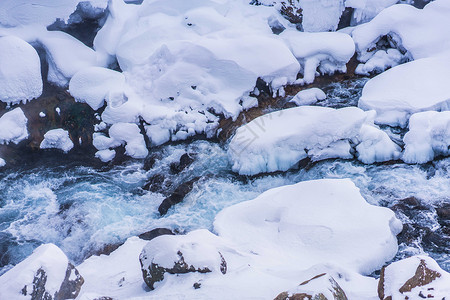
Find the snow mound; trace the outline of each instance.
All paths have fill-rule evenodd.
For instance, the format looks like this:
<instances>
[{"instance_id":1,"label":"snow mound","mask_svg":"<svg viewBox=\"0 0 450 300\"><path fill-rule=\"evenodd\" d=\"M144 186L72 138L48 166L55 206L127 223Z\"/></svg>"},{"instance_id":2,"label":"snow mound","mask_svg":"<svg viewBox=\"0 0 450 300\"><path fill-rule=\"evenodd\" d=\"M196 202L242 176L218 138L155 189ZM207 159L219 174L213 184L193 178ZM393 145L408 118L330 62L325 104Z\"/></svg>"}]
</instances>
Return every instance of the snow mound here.
<instances>
[{"instance_id":1,"label":"snow mound","mask_svg":"<svg viewBox=\"0 0 450 300\"><path fill-rule=\"evenodd\" d=\"M74 145L71 139L70 139L68 131L67 131L60 128L59 129L55 129L51 130L44 134L44 140L41 142L40 147L42 149L49 149L54 148L59 149L65 152L66 152L70 151L73 147Z\"/></svg>"},{"instance_id":2,"label":"snow mound","mask_svg":"<svg viewBox=\"0 0 450 300\"><path fill-rule=\"evenodd\" d=\"M36 98L40 96L42 92L43 86L41 75L41 69L39 56L33 47L23 40L13 36L0 37L0 100L9 104L15 104Z\"/></svg>"},{"instance_id":3,"label":"snow mound","mask_svg":"<svg viewBox=\"0 0 450 300\"><path fill-rule=\"evenodd\" d=\"M402 159L408 163L425 163L432 160L437 156L441 155L448 156L450 153L450 111L443 112L427 111L429 112L424 112L413 114L409 120L409 131L404 135L405 150Z\"/></svg>"},{"instance_id":4,"label":"snow mound","mask_svg":"<svg viewBox=\"0 0 450 300\"><path fill-rule=\"evenodd\" d=\"M266 264L294 263L307 268L319 263L332 262L363 274L369 274L381 266L397 253L397 242L395 237L402 229L402 224L389 209L370 205L362 198L357 187L349 180L325 179L303 182L293 185L272 189L262 194L255 199L226 208L218 214L213 227L220 237L232 240L242 248L263 258L277 258L276 262L269 259Z\"/></svg>"},{"instance_id":5,"label":"snow mound","mask_svg":"<svg viewBox=\"0 0 450 300\"><path fill-rule=\"evenodd\" d=\"M33 291L37 294L39 291L43 294L46 292L52 297L58 292L66 276L66 271L68 267L68 260L66 256L58 247L53 244L45 244L37 248L30 256L0 277L0 299L30 299L30 296ZM39 284L36 279L44 281L44 285L40 291L34 287ZM42 280L40 270L42 270L46 280Z\"/></svg>"},{"instance_id":6,"label":"snow mound","mask_svg":"<svg viewBox=\"0 0 450 300\"><path fill-rule=\"evenodd\" d=\"M311 88L309 89L303 90L297 93L297 94L289 101L294 103L299 106L304 105L310 105L315 103L318 101L326 99L326 95L321 89L317 88Z\"/></svg>"},{"instance_id":7,"label":"snow mound","mask_svg":"<svg viewBox=\"0 0 450 300\"><path fill-rule=\"evenodd\" d=\"M393 263L383 268L378 289L380 293L380 298L386 299L390 297L393 299L416 299L427 298L444 299L450 295L450 274L441 269L437 263L432 258L425 256L414 256Z\"/></svg>"},{"instance_id":8,"label":"snow mound","mask_svg":"<svg viewBox=\"0 0 450 300\"><path fill-rule=\"evenodd\" d=\"M108 162L115 158L116 152L113 150L105 149L103 150L98 151L95 153L95 157L99 158L102 162Z\"/></svg>"},{"instance_id":9,"label":"snow mound","mask_svg":"<svg viewBox=\"0 0 450 300\"><path fill-rule=\"evenodd\" d=\"M382 11L371 21L365 24L360 25L353 30L352 35L361 61L367 61L373 54L373 49L376 48L376 44L383 36L389 36L390 44L390 48L397 48L407 54L408 58L415 59L429 57L448 50L450 47L450 20L448 16L450 12L450 2L446 0L438 0L431 2L422 9L418 9L410 5L402 4L394 5L387 8Z\"/></svg>"},{"instance_id":10,"label":"snow mound","mask_svg":"<svg viewBox=\"0 0 450 300\"><path fill-rule=\"evenodd\" d=\"M336 109L323 107L301 106L271 113L262 116L239 128L229 144L228 155L234 171L244 175L253 175L266 172L285 171L292 167L301 160L308 157L315 161L331 158L352 158L351 143L357 145L358 158L365 163L369 163L397 159L400 155L400 149L390 140L388 136L373 124L374 112L365 112L355 107Z\"/></svg>"},{"instance_id":11,"label":"snow mound","mask_svg":"<svg viewBox=\"0 0 450 300\"><path fill-rule=\"evenodd\" d=\"M0 117L0 144L5 144L11 142L17 144L28 137L27 123L28 121L21 108L17 108L13 110L6 113Z\"/></svg>"},{"instance_id":12,"label":"snow mound","mask_svg":"<svg viewBox=\"0 0 450 300\"><path fill-rule=\"evenodd\" d=\"M336 72L345 72L347 63L353 55L355 51L355 46L353 41L349 34L332 32L304 33L292 30L286 30L280 35L284 40L300 63L302 68L303 78L295 83L312 83L316 75L317 70L323 74L332 74Z\"/></svg>"},{"instance_id":13,"label":"snow mound","mask_svg":"<svg viewBox=\"0 0 450 300\"><path fill-rule=\"evenodd\" d=\"M409 117L414 113L431 110L441 111L450 109L450 85L448 85L448 78L450 78L450 54L443 54L438 56L416 60L393 68L369 80L364 87L358 105L361 109L368 110L374 110L377 112L376 123L394 126L406 127Z\"/></svg>"},{"instance_id":14,"label":"snow mound","mask_svg":"<svg viewBox=\"0 0 450 300\"><path fill-rule=\"evenodd\" d=\"M126 154L134 158L145 158L148 153L143 136L140 132L140 130L136 124L126 123L115 123L109 130L109 134L112 139L122 144L126 144L125 148L126 150L125 154Z\"/></svg>"},{"instance_id":15,"label":"snow mound","mask_svg":"<svg viewBox=\"0 0 450 300\"><path fill-rule=\"evenodd\" d=\"M395 49L388 49L386 50L379 50L366 62L362 64L359 64L355 70L355 74L364 75L368 75L375 72L378 73L384 72L385 70L396 66L400 64L406 62L404 57L399 50Z\"/></svg>"},{"instance_id":16,"label":"snow mound","mask_svg":"<svg viewBox=\"0 0 450 300\"><path fill-rule=\"evenodd\" d=\"M6 161L2 158L0 158L0 167L4 167L6 165Z\"/></svg>"},{"instance_id":17,"label":"snow mound","mask_svg":"<svg viewBox=\"0 0 450 300\"><path fill-rule=\"evenodd\" d=\"M346 0L345 4L347 8L348 7L354 8L354 11L352 15L351 25L355 25L360 23L367 22L374 18L380 12L387 7L398 3L398 0Z\"/></svg>"}]
</instances>

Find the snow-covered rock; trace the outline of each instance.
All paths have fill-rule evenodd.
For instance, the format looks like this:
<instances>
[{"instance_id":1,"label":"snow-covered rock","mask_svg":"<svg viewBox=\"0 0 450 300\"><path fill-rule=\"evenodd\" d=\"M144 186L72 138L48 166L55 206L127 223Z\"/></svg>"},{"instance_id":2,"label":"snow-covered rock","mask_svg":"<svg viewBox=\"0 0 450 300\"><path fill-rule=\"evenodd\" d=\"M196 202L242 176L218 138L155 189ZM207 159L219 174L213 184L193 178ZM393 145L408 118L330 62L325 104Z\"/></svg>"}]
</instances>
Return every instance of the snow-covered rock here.
<instances>
[{"instance_id":1,"label":"snow-covered rock","mask_svg":"<svg viewBox=\"0 0 450 300\"><path fill-rule=\"evenodd\" d=\"M109 134L111 138L115 141L117 141L121 144L125 144L126 154L134 158L145 158L148 153L143 136L140 132L139 128L136 124L126 123L115 123L109 130Z\"/></svg>"},{"instance_id":2,"label":"snow-covered rock","mask_svg":"<svg viewBox=\"0 0 450 300\"><path fill-rule=\"evenodd\" d=\"M28 137L27 123L28 121L21 108L17 108L13 110L8 112L7 112L0 117L0 144L4 144L12 142L16 144Z\"/></svg>"},{"instance_id":3,"label":"snow-covered rock","mask_svg":"<svg viewBox=\"0 0 450 300\"><path fill-rule=\"evenodd\" d=\"M336 109L322 107L302 106L270 113L262 116L239 128L229 144L228 155L234 171L244 175L252 175L266 172L285 171L292 167L301 160L308 157L315 161L331 158L352 158L351 143L356 145L358 159L365 163L370 163L400 158L400 148L391 141L387 135L373 124L374 112L365 112L355 107Z\"/></svg>"},{"instance_id":4,"label":"snow-covered rock","mask_svg":"<svg viewBox=\"0 0 450 300\"><path fill-rule=\"evenodd\" d=\"M444 299L450 295L450 274L441 269L437 263L432 258L425 256L415 256L393 263L382 269L378 288L379 298L384 300L389 299L419 299L423 298Z\"/></svg>"},{"instance_id":5,"label":"snow-covered rock","mask_svg":"<svg viewBox=\"0 0 450 300\"><path fill-rule=\"evenodd\" d=\"M220 243L219 238L215 235L206 230L197 230L182 236L165 236L157 237L146 245L140 255L140 261L144 280L151 289L155 289L155 283L164 280L164 273L173 274L184 274L192 272L206 273L213 272L219 272L226 275L227 269L227 264L223 256L215 245ZM166 251L161 251L161 249L166 249Z\"/></svg>"},{"instance_id":6,"label":"snow-covered rock","mask_svg":"<svg viewBox=\"0 0 450 300\"><path fill-rule=\"evenodd\" d=\"M326 99L326 95L321 89L317 88L311 88L309 89L303 90L297 93L290 101L300 106L303 105L310 105L315 103L318 101Z\"/></svg>"},{"instance_id":7,"label":"snow-covered rock","mask_svg":"<svg viewBox=\"0 0 450 300\"><path fill-rule=\"evenodd\" d=\"M40 96L42 92L43 86L41 75L41 69L39 56L33 47L23 40L13 36L0 37L0 100L9 104L15 104L36 98Z\"/></svg>"},{"instance_id":8,"label":"snow-covered rock","mask_svg":"<svg viewBox=\"0 0 450 300\"><path fill-rule=\"evenodd\" d=\"M373 54L373 49L376 48L376 44L383 36L388 36L390 41L389 47L398 49L406 53L409 58L414 59L429 57L443 52L448 50L450 46L450 20L448 16L450 12L450 3L446 0L437 0L431 2L422 9L418 9L410 5L402 4L394 5L387 8L382 11L371 21L365 24L360 25L352 31L352 36L355 41L360 60L365 61L369 59Z\"/></svg>"},{"instance_id":9,"label":"snow-covered rock","mask_svg":"<svg viewBox=\"0 0 450 300\"><path fill-rule=\"evenodd\" d=\"M4 167L6 165L6 161L2 158L0 158L0 167Z\"/></svg>"},{"instance_id":10,"label":"snow-covered rock","mask_svg":"<svg viewBox=\"0 0 450 300\"><path fill-rule=\"evenodd\" d=\"M393 68L369 80L364 87L358 105L361 109L368 110L375 110L377 113L375 123L384 124L395 126L406 127L409 117L414 113L431 110L442 111L450 109L450 87L448 84L448 78L450 78L450 54L444 54L433 57L420 59Z\"/></svg>"},{"instance_id":11,"label":"snow-covered rock","mask_svg":"<svg viewBox=\"0 0 450 300\"><path fill-rule=\"evenodd\" d=\"M409 131L404 135L405 150L402 159L408 163L425 163L432 160L437 156L441 155L448 156L450 153L450 111L441 112L429 111L413 114L409 120Z\"/></svg>"},{"instance_id":12,"label":"snow-covered rock","mask_svg":"<svg viewBox=\"0 0 450 300\"><path fill-rule=\"evenodd\" d=\"M70 151L73 147L74 145L71 139L70 139L68 131L60 128L59 129L55 129L51 130L44 134L44 140L41 142L40 147L42 149L49 149L53 148L62 150L62 151L66 152Z\"/></svg>"},{"instance_id":13,"label":"snow-covered rock","mask_svg":"<svg viewBox=\"0 0 450 300\"><path fill-rule=\"evenodd\" d=\"M102 162L108 162L115 158L116 152L113 150L105 149L103 150L98 151L95 153L95 157L99 158Z\"/></svg>"},{"instance_id":14,"label":"snow-covered rock","mask_svg":"<svg viewBox=\"0 0 450 300\"><path fill-rule=\"evenodd\" d=\"M351 25L355 25L369 21L372 19L385 8L398 3L398 0L346 0L345 3L346 7L349 7L354 9L352 16Z\"/></svg>"},{"instance_id":15,"label":"snow-covered rock","mask_svg":"<svg viewBox=\"0 0 450 300\"><path fill-rule=\"evenodd\" d=\"M75 267L69 262L67 257L58 247L53 244L45 244L37 248L30 256L0 277L0 299L74 299L77 297L84 280Z\"/></svg>"},{"instance_id":16,"label":"snow-covered rock","mask_svg":"<svg viewBox=\"0 0 450 300\"><path fill-rule=\"evenodd\" d=\"M363 274L369 274L395 255L397 251L396 235L402 230L402 225L393 212L385 208L370 205L362 198L357 187L349 180L324 179L303 182L293 185L272 189L262 194L253 200L240 203L224 209L216 217L214 228L220 237L232 240L242 249L255 253L265 261L266 267L270 268L274 264L297 264L305 269L319 263L331 262ZM370 239L362 238L369 235Z\"/></svg>"},{"instance_id":17,"label":"snow-covered rock","mask_svg":"<svg viewBox=\"0 0 450 300\"><path fill-rule=\"evenodd\" d=\"M379 50L367 61L365 63L359 64L355 70L355 73L361 75L368 75L373 72L380 73L386 70L386 69L394 67L400 64L405 62L405 58L398 49L388 49L386 50Z\"/></svg>"}]
</instances>

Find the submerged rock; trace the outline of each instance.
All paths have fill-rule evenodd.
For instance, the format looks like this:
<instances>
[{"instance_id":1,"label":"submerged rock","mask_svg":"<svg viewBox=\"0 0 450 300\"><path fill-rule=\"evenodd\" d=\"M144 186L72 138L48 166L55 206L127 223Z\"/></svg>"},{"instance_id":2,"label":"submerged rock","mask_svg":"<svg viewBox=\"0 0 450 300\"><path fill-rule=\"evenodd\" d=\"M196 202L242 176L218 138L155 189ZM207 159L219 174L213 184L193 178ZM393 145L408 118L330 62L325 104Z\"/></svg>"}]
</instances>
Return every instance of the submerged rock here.
<instances>
[{"instance_id":1,"label":"submerged rock","mask_svg":"<svg viewBox=\"0 0 450 300\"><path fill-rule=\"evenodd\" d=\"M170 166L170 170L172 174L177 174L179 173L189 166L194 162L194 159L192 154L184 153L180 158L179 162L172 163Z\"/></svg>"},{"instance_id":2,"label":"submerged rock","mask_svg":"<svg viewBox=\"0 0 450 300\"><path fill-rule=\"evenodd\" d=\"M0 277L0 299L22 299L41 300L53 300L74 299L77 297L84 282L83 278L78 271L68 260L65 254L58 247L53 244L45 244L36 249L33 254Z\"/></svg>"},{"instance_id":3,"label":"submerged rock","mask_svg":"<svg viewBox=\"0 0 450 300\"><path fill-rule=\"evenodd\" d=\"M166 214L171 207L183 201L183 200L188 193L192 190L194 183L198 181L201 177L196 177L184 183L183 183L175 189L175 190L169 197L165 198L159 207L158 210L161 215L161 216Z\"/></svg>"}]
</instances>

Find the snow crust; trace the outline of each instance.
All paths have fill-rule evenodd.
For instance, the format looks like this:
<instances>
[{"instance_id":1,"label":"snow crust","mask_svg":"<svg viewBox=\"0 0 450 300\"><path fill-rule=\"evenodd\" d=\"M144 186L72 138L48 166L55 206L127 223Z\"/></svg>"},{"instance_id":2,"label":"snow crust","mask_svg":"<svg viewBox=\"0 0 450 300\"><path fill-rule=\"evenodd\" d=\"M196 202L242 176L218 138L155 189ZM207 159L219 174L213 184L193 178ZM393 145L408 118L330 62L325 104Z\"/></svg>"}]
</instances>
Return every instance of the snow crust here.
<instances>
[{"instance_id":1,"label":"snow crust","mask_svg":"<svg viewBox=\"0 0 450 300\"><path fill-rule=\"evenodd\" d=\"M74 145L71 139L70 139L68 131L60 128L59 129L55 129L51 130L44 134L44 140L41 142L40 147L42 149L47 149L54 148L59 149L65 152L66 152L70 151L73 147Z\"/></svg>"},{"instance_id":2,"label":"snow crust","mask_svg":"<svg viewBox=\"0 0 450 300\"><path fill-rule=\"evenodd\" d=\"M414 113L431 110L442 111L450 109L450 85L448 85L448 79L450 76L450 53L440 55L433 57L420 59L395 67L369 80L364 87L358 105L361 109L368 110L375 110L377 114L375 122L381 124L386 124L392 126L406 127L410 116Z\"/></svg>"},{"instance_id":3,"label":"snow crust","mask_svg":"<svg viewBox=\"0 0 450 300\"><path fill-rule=\"evenodd\" d=\"M330 158L342 158L347 159L353 157L351 143L356 144L356 148L358 159L365 163L390 160L400 158L400 148L391 141L387 135L373 124L374 112L365 112L355 107L337 109L309 106L302 106L270 113L262 116L239 128L229 144L228 155L234 171L244 175L253 175L266 172L285 171L292 167L301 160L308 157L315 161Z\"/></svg>"},{"instance_id":4,"label":"snow crust","mask_svg":"<svg viewBox=\"0 0 450 300\"><path fill-rule=\"evenodd\" d=\"M28 257L0 277L0 299L30 299L30 295L33 290L33 279L39 269L45 271L47 278L45 285L45 290L53 296L58 292L65 277L68 264L68 259L64 253L58 247L53 244L45 244L40 246ZM21 291L22 291L25 285L28 295L24 296Z\"/></svg>"},{"instance_id":5,"label":"snow crust","mask_svg":"<svg viewBox=\"0 0 450 300\"><path fill-rule=\"evenodd\" d=\"M206 230L197 230L181 236L160 236L147 243L137 238L131 238L109 256L93 256L77 267L86 280L78 299L91 300L106 294L112 297L134 299L163 299L184 297L190 299L210 299L212 294L216 299L251 298L265 299L271 298L318 274L329 273L345 291L349 299L376 299L376 280L359 274L368 274L394 256L397 250L396 234L403 228L390 209L369 205L361 196L358 190L350 180L325 179L303 182L266 191L255 199L226 208L218 215L214 224L214 234ZM143 247L141 258L145 257L145 263L153 262L169 268L179 259L177 251L182 252L186 262L196 267L207 266L213 270L209 273L165 274L164 280L156 284L154 291L146 291L142 286L143 282L138 257ZM221 262L220 252L227 264L227 271L224 275L218 268ZM201 289L193 289L193 283L201 283ZM365 239L368 234L372 239Z\"/></svg>"},{"instance_id":6,"label":"snow crust","mask_svg":"<svg viewBox=\"0 0 450 300\"><path fill-rule=\"evenodd\" d=\"M36 98L40 96L42 92L43 86L41 75L41 69L39 56L33 47L23 40L13 36L0 37L0 101L10 104L15 104Z\"/></svg>"},{"instance_id":7,"label":"snow crust","mask_svg":"<svg viewBox=\"0 0 450 300\"><path fill-rule=\"evenodd\" d=\"M404 135L405 150L402 159L408 163L425 163L432 160L437 156L442 155L447 157L450 153L450 111L441 112L429 111L427 112L423 112L412 115L409 121L409 131Z\"/></svg>"},{"instance_id":8,"label":"snow crust","mask_svg":"<svg viewBox=\"0 0 450 300\"><path fill-rule=\"evenodd\" d=\"M3 114L0 118L0 144L4 144L12 142L17 144L28 137L27 123L28 121L21 108L17 108Z\"/></svg>"}]
</instances>

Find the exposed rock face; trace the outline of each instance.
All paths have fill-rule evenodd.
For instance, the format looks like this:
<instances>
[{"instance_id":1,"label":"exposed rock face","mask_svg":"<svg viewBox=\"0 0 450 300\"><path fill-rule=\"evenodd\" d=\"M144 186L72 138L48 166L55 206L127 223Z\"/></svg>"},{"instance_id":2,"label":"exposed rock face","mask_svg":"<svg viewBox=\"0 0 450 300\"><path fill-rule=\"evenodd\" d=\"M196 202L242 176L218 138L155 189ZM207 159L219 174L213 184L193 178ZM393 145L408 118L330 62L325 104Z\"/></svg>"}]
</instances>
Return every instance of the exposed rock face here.
<instances>
[{"instance_id":1,"label":"exposed rock face","mask_svg":"<svg viewBox=\"0 0 450 300\"><path fill-rule=\"evenodd\" d=\"M169 197L165 198L159 207L158 210L160 212L161 216L166 214L171 207L183 201L183 200L188 193L192 190L194 183L198 181L201 177L196 177L186 182L185 182L176 188L175 190Z\"/></svg>"},{"instance_id":2,"label":"exposed rock face","mask_svg":"<svg viewBox=\"0 0 450 300\"><path fill-rule=\"evenodd\" d=\"M202 242L196 241L195 236L196 232L185 236L175 236L167 235L156 238L147 244L142 251L139 257L144 281L151 290L155 289L155 283L162 281L166 274L182 274L194 272L207 273L219 271L225 275L227 271L227 262L221 253L213 246L204 241ZM215 238L209 231L207 234ZM200 232L204 234L207 230Z\"/></svg>"},{"instance_id":3,"label":"exposed rock face","mask_svg":"<svg viewBox=\"0 0 450 300\"><path fill-rule=\"evenodd\" d=\"M179 162L175 163L172 163L170 166L170 170L172 174L177 174L179 173L189 166L194 162L194 158L190 154L186 153L184 153L180 158Z\"/></svg>"},{"instance_id":4,"label":"exposed rock face","mask_svg":"<svg viewBox=\"0 0 450 300\"><path fill-rule=\"evenodd\" d=\"M65 255L59 248L52 244L47 244L39 247L33 252L33 254L0 277L0 299L21 299L19 295L24 299L39 300L55 300L74 299L77 297L84 282L83 278L75 267L70 263Z\"/></svg>"},{"instance_id":5,"label":"exposed rock face","mask_svg":"<svg viewBox=\"0 0 450 300\"><path fill-rule=\"evenodd\" d=\"M333 277L325 273L316 276L302 283L297 287L293 290L280 293L274 300L346 300L348 299L344 291L334 279Z\"/></svg>"},{"instance_id":6,"label":"exposed rock face","mask_svg":"<svg viewBox=\"0 0 450 300\"><path fill-rule=\"evenodd\" d=\"M150 231L140 234L138 237L141 239L150 241L159 236L164 235L174 235L174 234L170 229L164 228L157 228Z\"/></svg>"},{"instance_id":7,"label":"exposed rock face","mask_svg":"<svg viewBox=\"0 0 450 300\"><path fill-rule=\"evenodd\" d=\"M450 294L450 274L441 269L434 260L429 257L423 256L415 256L391 264L381 270L380 278L378 288L378 292L379 298L383 300L404 299L411 299L430 298L443 299Z\"/></svg>"}]
</instances>

